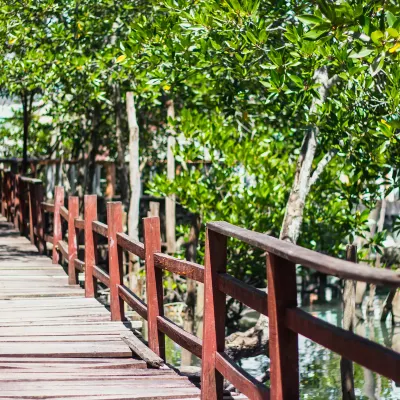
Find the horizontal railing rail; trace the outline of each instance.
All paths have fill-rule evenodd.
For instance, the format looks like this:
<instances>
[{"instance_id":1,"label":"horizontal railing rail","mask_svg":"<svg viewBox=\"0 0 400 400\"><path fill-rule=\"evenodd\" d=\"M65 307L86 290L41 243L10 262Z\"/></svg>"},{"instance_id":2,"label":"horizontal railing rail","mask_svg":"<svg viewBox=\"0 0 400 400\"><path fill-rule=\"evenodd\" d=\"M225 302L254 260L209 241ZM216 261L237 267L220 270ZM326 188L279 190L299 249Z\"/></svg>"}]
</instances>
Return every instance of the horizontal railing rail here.
<instances>
[{"instance_id":1,"label":"horizontal railing rail","mask_svg":"<svg viewBox=\"0 0 400 400\"><path fill-rule=\"evenodd\" d=\"M289 261L328 275L336 276L341 278L361 281L374 284L400 286L400 273L393 271L384 269L374 268L331 257L273 237L269 236L265 234L252 231L224 222L212 222L207 225L209 230L219 233L228 237L235 238L243 242Z\"/></svg>"},{"instance_id":2,"label":"horizontal railing rail","mask_svg":"<svg viewBox=\"0 0 400 400\"><path fill-rule=\"evenodd\" d=\"M202 360L202 399L221 399L224 377L250 399L299 399L298 335L302 335L330 350L369 369L396 381L400 381L400 354L383 346L312 316L297 307L296 264L337 277L400 288L400 274L389 270L377 269L330 257L272 237L223 222L207 223L205 266L161 253L160 221L158 217L143 218L144 241L140 242L123 232L123 211L121 202L107 202L107 224L97 220L97 196L84 195L83 216L79 216L79 198L69 195L66 207L63 187L57 187L54 194L54 203L43 202L43 186L40 181L15 175L9 171L0 171L0 201L2 215L12 222L39 247L49 241L52 245L52 260L57 264L62 257L68 265L69 284L78 284L78 273L84 273L85 296L96 297L97 280L110 289L110 302L111 320L124 321L124 302L148 322L148 346L165 361L165 335ZM225 329L226 295L269 317L270 390L229 358L225 351ZM204 284L203 340L187 332L164 315L163 292L163 271L168 271ZM230 275L227 270L227 245L230 237L266 252L267 292L256 288ZM146 300L141 299L123 283L123 251L145 261ZM98 261L99 237L107 238L108 271L104 270ZM44 213L53 214L53 232L46 232ZM79 231L84 237L84 260L78 259ZM67 227L63 233L62 220Z\"/></svg>"}]
</instances>

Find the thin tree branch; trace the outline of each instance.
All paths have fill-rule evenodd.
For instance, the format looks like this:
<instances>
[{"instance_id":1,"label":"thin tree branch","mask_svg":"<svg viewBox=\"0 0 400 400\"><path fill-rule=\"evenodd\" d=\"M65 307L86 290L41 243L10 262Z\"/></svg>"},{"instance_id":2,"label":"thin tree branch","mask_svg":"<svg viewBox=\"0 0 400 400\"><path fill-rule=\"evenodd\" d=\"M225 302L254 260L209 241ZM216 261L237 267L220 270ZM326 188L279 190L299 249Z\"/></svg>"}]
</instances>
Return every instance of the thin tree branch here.
<instances>
[{"instance_id":1,"label":"thin tree branch","mask_svg":"<svg viewBox=\"0 0 400 400\"><path fill-rule=\"evenodd\" d=\"M317 166L310 178L309 183L309 187L311 187L318 179L321 174L325 168L336 154L338 150L336 149L332 149L334 150L331 150L327 153L324 156L320 161Z\"/></svg>"}]
</instances>

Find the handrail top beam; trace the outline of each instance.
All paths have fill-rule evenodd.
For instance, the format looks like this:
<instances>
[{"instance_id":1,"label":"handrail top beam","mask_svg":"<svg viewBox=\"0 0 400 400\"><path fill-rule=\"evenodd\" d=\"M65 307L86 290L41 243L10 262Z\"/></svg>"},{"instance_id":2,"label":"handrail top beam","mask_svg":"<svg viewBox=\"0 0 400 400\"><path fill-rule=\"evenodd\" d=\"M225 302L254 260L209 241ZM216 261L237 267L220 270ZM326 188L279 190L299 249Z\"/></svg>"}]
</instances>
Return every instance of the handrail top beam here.
<instances>
[{"instance_id":1,"label":"handrail top beam","mask_svg":"<svg viewBox=\"0 0 400 400\"><path fill-rule=\"evenodd\" d=\"M245 229L223 221L207 222L207 228L228 237L235 238L255 247L268 252L297 264L301 265L325 274L337 276L341 278L362 281L369 283L386 285L400 287L400 273L389 270L374 268L325 255L317 252L265 234Z\"/></svg>"}]
</instances>

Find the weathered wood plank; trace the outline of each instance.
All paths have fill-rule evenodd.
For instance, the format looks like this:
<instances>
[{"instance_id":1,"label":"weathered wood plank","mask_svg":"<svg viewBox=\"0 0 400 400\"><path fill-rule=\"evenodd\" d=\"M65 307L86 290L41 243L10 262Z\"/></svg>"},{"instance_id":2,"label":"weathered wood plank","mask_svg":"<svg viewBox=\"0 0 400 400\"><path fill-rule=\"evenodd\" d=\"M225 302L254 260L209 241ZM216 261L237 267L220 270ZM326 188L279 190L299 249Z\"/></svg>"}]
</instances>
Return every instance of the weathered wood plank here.
<instances>
[{"instance_id":1,"label":"weathered wood plank","mask_svg":"<svg viewBox=\"0 0 400 400\"><path fill-rule=\"evenodd\" d=\"M97 342L89 343L85 342L65 343L36 343L32 344L26 343L0 343L0 356L5 356L9 357L14 356L23 357L64 357L132 357L132 352L122 341L118 343L112 342Z\"/></svg>"},{"instance_id":2,"label":"weathered wood plank","mask_svg":"<svg viewBox=\"0 0 400 400\"><path fill-rule=\"evenodd\" d=\"M141 327L142 321L125 322L111 321L110 312L94 298L84 297L84 289L67 283L74 283L59 265L51 264L51 260L37 255L36 249L25 239L5 242L0 236L0 332L0 399L41 399L45 398L62 399L81 398L104 399L199 399L200 391L187 378L160 364L161 369L147 369L147 363L154 365L154 359L145 354L150 351L129 329ZM123 297L120 290L122 281L115 279L115 298ZM146 361L134 358L131 348L144 357ZM71 275L76 265L74 258L69 269ZM112 233L114 245L117 241L116 233ZM89 263L95 261L92 251ZM91 250L95 251L95 240Z\"/></svg>"},{"instance_id":3,"label":"weathered wood plank","mask_svg":"<svg viewBox=\"0 0 400 400\"><path fill-rule=\"evenodd\" d=\"M120 342L120 336L119 331L113 334L107 333L88 335L82 335L76 334L68 336L63 335L31 336L24 336L20 337L16 336L0 337L0 349L3 343L29 343L33 342L44 343L56 342L60 343L69 342L99 342L115 341Z\"/></svg>"},{"instance_id":4,"label":"weathered wood plank","mask_svg":"<svg viewBox=\"0 0 400 400\"><path fill-rule=\"evenodd\" d=\"M150 349L141 341L133 334L128 335L127 333L120 336L124 341L131 349L136 354L150 365L156 368L161 368L164 364L164 360L155 353Z\"/></svg>"}]
</instances>

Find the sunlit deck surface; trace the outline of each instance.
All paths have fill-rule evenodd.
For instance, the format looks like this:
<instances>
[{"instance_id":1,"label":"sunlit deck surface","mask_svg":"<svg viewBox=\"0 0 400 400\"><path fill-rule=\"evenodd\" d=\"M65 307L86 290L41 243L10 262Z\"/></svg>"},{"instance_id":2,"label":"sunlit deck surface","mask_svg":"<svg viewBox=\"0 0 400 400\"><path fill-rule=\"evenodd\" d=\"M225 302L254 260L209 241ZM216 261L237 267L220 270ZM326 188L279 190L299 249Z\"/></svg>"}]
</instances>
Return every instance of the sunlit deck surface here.
<instances>
[{"instance_id":1,"label":"sunlit deck surface","mask_svg":"<svg viewBox=\"0 0 400 400\"><path fill-rule=\"evenodd\" d=\"M36 248L0 216L0 399L131 399L200 399L200 390L185 377L180 375L171 368L159 369L148 368L147 363L135 356L120 335L132 335L131 331L123 322L111 322L109 311L94 298L85 298L83 289L78 285L68 285L68 276L60 265L54 265L49 257L39 255Z\"/></svg>"}]
</instances>

